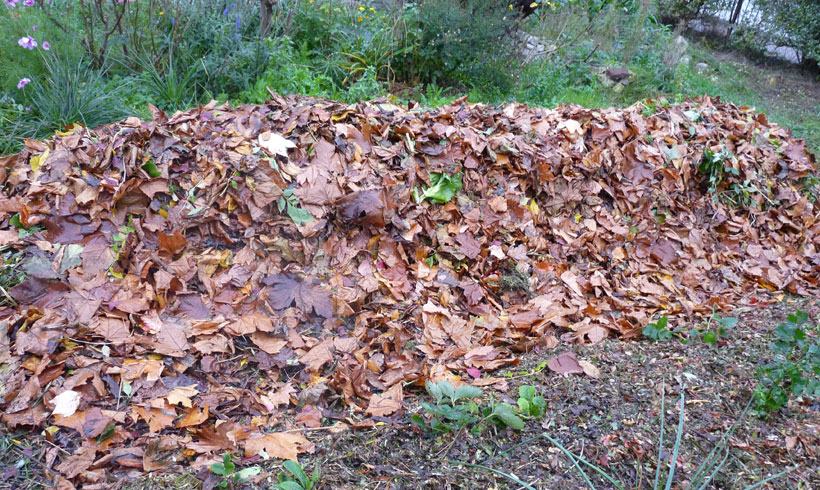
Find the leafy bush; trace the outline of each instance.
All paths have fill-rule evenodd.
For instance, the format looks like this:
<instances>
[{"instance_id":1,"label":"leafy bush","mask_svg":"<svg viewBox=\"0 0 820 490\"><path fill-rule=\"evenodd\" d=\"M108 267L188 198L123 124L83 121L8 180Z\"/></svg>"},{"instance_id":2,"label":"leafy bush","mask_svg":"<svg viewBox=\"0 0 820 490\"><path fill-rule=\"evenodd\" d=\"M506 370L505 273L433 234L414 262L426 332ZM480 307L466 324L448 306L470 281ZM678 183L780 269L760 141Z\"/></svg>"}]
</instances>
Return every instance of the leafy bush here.
<instances>
[{"instance_id":1,"label":"leafy bush","mask_svg":"<svg viewBox=\"0 0 820 490\"><path fill-rule=\"evenodd\" d=\"M776 338L769 346L774 359L758 369L759 383L753 394L756 414L761 417L765 417L787 405L791 395L811 397L816 399L820 398L820 328L808 326L808 316L806 312L799 311L793 314L788 315L786 323L779 325L774 332Z\"/></svg>"}]
</instances>

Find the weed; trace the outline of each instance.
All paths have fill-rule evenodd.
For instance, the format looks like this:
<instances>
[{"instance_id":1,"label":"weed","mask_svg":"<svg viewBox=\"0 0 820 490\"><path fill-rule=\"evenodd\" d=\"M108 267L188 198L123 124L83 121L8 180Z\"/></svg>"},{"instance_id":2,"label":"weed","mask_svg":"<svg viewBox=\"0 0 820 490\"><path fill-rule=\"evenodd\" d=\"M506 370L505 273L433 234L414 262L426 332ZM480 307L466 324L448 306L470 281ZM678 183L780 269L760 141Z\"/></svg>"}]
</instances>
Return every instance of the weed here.
<instances>
[{"instance_id":1,"label":"weed","mask_svg":"<svg viewBox=\"0 0 820 490\"><path fill-rule=\"evenodd\" d=\"M212 464L208 469L213 473L222 477L221 481L217 485L218 488L233 488L235 484L241 483L245 481L250 477L261 473L261 468L257 466L252 466L236 472L236 467L232 460L231 454L226 453L222 455L222 462Z\"/></svg>"},{"instance_id":2,"label":"weed","mask_svg":"<svg viewBox=\"0 0 820 490\"><path fill-rule=\"evenodd\" d=\"M426 385L427 392L435 399L435 404L421 401L421 406L428 415L430 428L439 433L446 433L469 428L472 435L478 435L487 421L502 428L508 427L517 430L523 430L525 423L523 418L537 418L543 416L546 406L544 398L537 395L534 386L521 386L517 407L507 403L497 403L491 398L487 404L478 405L474 400L482 395L482 390L473 386L463 385L456 388L447 380L436 383L428 381ZM423 429L427 426L424 417L415 413L411 418L412 423Z\"/></svg>"},{"instance_id":3,"label":"weed","mask_svg":"<svg viewBox=\"0 0 820 490\"><path fill-rule=\"evenodd\" d=\"M279 481L274 488L282 490L312 490L319 481L320 475L318 463L314 468L314 470L310 476L307 475L299 463L295 461L287 460L283 464L288 474L279 474Z\"/></svg>"},{"instance_id":4,"label":"weed","mask_svg":"<svg viewBox=\"0 0 820 490\"><path fill-rule=\"evenodd\" d=\"M283 191L283 195L277 200L277 206L280 213L286 210L288 215L297 226L301 226L306 223L314 221L314 218L312 214L301 206L297 198L293 194L293 189L288 188Z\"/></svg>"},{"instance_id":5,"label":"weed","mask_svg":"<svg viewBox=\"0 0 820 490\"><path fill-rule=\"evenodd\" d=\"M535 386L529 385L522 385L519 389L519 397L517 401L518 407L522 414L528 417L539 417L544 414L546 407L546 403L543 397L536 394L536 390Z\"/></svg>"},{"instance_id":6,"label":"weed","mask_svg":"<svg viewBox=\"0 0 820 490\"><path fill-rule=\"evenodd\" d=\"M0 264L0 294L3 294L0 298L0 306L11 305L16 305L15 301L8 292L10 289L19 284L26 278L25 273L19 268L22 257L22 253L14 249L6 247L0 247L0 260L2 260L2 264Z\"/></svg>"},{"instance_id":7,"label":"weed","mask_svg":"<svg viewBox=\"0 0 820 490\"><path fill-rule=\"evenodd\" d=\"M702 161L698 167L698 171L707 177L708 187L710 193L714 193L727 174L735 176L739 176L739 170L731 165L727 165L726 162L730 162L734 159L734 155L726 149L722 149L718 152L714 152L708 148L704 150Z\"/></svg>"},{"instance_id":8,"label":"weed","mask_svg":"<svg viewBox=\"0 0 820 490\"><path fill-rule=\"evenodd\" d=\"M673 336L673 332L667 328L668 320L668 316L663 316L654 323L650 323L642 329L643 335L655 341L666 341L671 340Z\"/></svg>"},{"instance_id":9,"label":"weed","mask_svg":"<svg viewBox=\"0 0 820 490\"><path fill-rule=\"evenodd\" d=\"M532 289L527 275L521 271L513 264L501 275L500 282L501 289L510 292L524 292L528 297L532 295Z\"/></svg>"},{"instance_id":10,"label":"weed","mask_svg":"<svg viewBox=\"0 0 820 490\"><path fill-rule=\"evenodd\" d=\"M460 430L470 424L478 422L479 406L472 400L482 395L482 390L476 387L461 384L456 390L448 380L438 382L427 381L425 386L428 394L435 399L435 403L421 402L421 406L430 417L429 425L435 432L446 433L455 430ZM424 418L415 413L411 418L411 422L423 429L426 425Z\"/></svg>"},{"instance_id":11,"label":"weed","mask_svg":"<svg viewBox=\"0 0 820 490\"><path fill-rule=\"evenodd\" d=\"M774 332L776 338L769 346L773 356L773 361L758 369L759 383L753 394L756 414L760 417L765 417L787 405L790 395L820 398L820 328L807 326L808 316L806 312L799 311L793 314L788 315L786 323L779 325Z\"/></svg>"},{"instance_id":12,"label":"weed","mask_svg":"<svg viewBox=\"0 0 820 490\"><path fill-rule=\"evenodd\" d=\"M433 202L441 204L447 203L456 195L454 194L462 189L462 176L460 172L450 176L443 173L433 172L430 175L430 188L422 189L420 193L418 188L413 188L413 196L416 203L419 203L425 199L428 199Z\"/></svg>"},{"instance_id":13,"label":"weed","mask_svg":"<svg viewBox=\"0 0 820 490\"><path fill-rule=\"evenodd\" d=\"M703 490L709 487L714 478L724 467L730 455L730 439L751 408L752 400L750 400L735 423L722 436L718 442L697 467L692 475L687 477L688 482L685 488L695 490ZM679 404L680 409L675 440L673 445L671 454L666 463L659 460L656 466L655 476L651 489L656 490L670 490L674 484L685 419L685 387L681 386ZM590 469L620 490L624 490L627 485L617 480L600 467L586 460L583 456L574 454L566 448L558 441L544 432L541 436L545 438L564 453L584 480L589 488L596 490L589 473L583 467ZM658 457L664 453L664 439L665 389L661 396L660 419L660 433L658 443ZM774 480L788 473L795 468L790 468L762 480L743 489L750 490L761 487L766 483ZM664 476L664 466L668 467Z\"/></svg>"}]
</instances>

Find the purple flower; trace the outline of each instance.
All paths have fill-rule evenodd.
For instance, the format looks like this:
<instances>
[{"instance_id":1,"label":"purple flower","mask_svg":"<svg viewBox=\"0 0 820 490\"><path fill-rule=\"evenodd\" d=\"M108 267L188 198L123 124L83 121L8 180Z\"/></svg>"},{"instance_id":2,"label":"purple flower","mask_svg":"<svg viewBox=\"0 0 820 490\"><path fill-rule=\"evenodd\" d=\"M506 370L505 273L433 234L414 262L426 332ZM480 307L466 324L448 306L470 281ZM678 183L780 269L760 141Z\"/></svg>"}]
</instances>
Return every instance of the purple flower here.
<instances>
[{"instance_id":1,"label":"purple flower","mask_svg":"<svg viewBox=\"0 0 820 490\"><path fill-rule=\"evenodd\" d=\"M240 15L238 14L237 13L236 22L236 31L239 31L240 29L241 23L240 19Z\"/></svg>"},{"instance_id":2,"label":"purple flower","mask_svg":"<svg viewBox=\"0 0 820 490\"><path fill-rule=\"evenodd\" d=\"M31 3L33 6L33 0L24 0L23 3L23 4L27 6L31 6L31 5L29 5L25 2L31 1ZM38 27L37 25L33 25L32 28L33 31L37 31Z\"/></svg>"},{"instance_id":3,"label":"purple flower","mask_svg":"<svg viewBox=\"0 0 820 490\"><path fill-rule=\"evenodd\" d=\"M15 8L19 0L5 0L5 4L10 8Z\"/></svg>"},{"instance_id":4,"label":"purple flower","mask_svg":"<svg viewBox=\"0 0 820 490\"><path fill-rule=\"evenodd\" d=\"M31 50L35 49L38 45L37 41L32 38L33 37L27 36L23 36L18 41L18 45L24 48Z\"/></svg>"},{"instance_id":5,"label":"purple flower","mask_svg":"<svg viewBox=\"0 0 820 490\"><path fill-rule=\"evenodd\" d=\"M46 51L50 50L50 43L46 41L42 43L42 49L46 50Z\"/></svg>"},{"instance_id":6,"label":"purple flower","mask_svg":"<svg viewBox=\"0 0 820 490\"><path fill-rule=\"evenodd\" d=\"M227 15L229 11L229 7L226 6L224 10L223 9L223 14L221 15L225 16Z\"/></svg>"},{"instance_id":7,"label":"purple flower","mask_svg":"<svg viewBox=\"0 0 820 490\"><path fill-rule=\"evenodd\" d=\"M174 25L175 25L175 18L172 17L171 20L171 24Z\"/></svg>"},{"instance_id":8,"label":"purple flower","mask_svg":"<svg viewBox=\"0 0 820 490\"><path fill-rule=\"evenodd\" d=\"M25 6L33 6L35 5L35 1L33 0L23 0L22 4Z\"/></svg>"},{"instance_id":9,"label":"purple flower","mask_svg":"<svg viewBox=\"0 0 820 490\"><path fill-rule=\"evenodd\" d=\"M26 85L30 83L32 81L28 78L21 78L17 85L18 90L19 89L23 89Z\"/></svg>"}]
</instances>

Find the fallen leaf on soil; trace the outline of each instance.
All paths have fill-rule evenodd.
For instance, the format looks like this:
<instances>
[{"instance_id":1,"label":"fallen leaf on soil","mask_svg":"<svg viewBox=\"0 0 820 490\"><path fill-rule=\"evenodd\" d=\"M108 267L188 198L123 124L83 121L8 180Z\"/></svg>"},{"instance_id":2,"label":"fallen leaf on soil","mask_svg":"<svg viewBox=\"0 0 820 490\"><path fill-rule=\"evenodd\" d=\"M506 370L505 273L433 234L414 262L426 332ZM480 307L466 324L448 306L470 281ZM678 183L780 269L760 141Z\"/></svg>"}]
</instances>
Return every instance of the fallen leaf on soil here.
<instances>
[{"instance_id":1,"label":"fallen leaf on soil","mask_svg":"<svg viewBox=\"0 0 820 490\"><path fill-rule=\"evenodd\" d=\"M569 351L554 357L550 358L547 365L550 370L562 374L580 374L584 373L584 370L577 360L576 356L573 352Z\"/></svg>"},{"instance_id":2,"label":"fallen leaf on soil","mask_svg":"<svg viewBox=\"0 0 820 490\"><path fill-rule=\"evenodd\" d=\"M298 433L281 433L270 433L248 439L245 443L245 457L249 457L259 455L262 450L270 457L297 461L298 454L306 452L312 453L314 449L314 445Z\"/></svg>"}]
</instances>

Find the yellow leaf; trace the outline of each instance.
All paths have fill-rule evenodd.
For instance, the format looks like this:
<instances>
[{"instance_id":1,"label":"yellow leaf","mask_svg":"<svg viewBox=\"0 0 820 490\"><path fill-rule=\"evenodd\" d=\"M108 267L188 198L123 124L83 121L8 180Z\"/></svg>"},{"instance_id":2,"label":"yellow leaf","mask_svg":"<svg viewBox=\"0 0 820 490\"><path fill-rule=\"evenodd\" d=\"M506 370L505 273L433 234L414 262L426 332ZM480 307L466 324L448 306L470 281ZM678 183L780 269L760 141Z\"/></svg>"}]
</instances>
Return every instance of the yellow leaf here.
<instances>
[{"instance_id":1,"label":"yellow leaf","mask_svg":"<svg viewBox=\"0 0 820 490\"><path fill-rule=\"evenodd\" d=\"M38 171L42 164L45 162L49 155L50 151L46 150L41 154L31 157L30 161L30 165L33 171Z\"/></svg>"}]
</instances>

